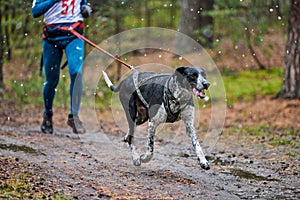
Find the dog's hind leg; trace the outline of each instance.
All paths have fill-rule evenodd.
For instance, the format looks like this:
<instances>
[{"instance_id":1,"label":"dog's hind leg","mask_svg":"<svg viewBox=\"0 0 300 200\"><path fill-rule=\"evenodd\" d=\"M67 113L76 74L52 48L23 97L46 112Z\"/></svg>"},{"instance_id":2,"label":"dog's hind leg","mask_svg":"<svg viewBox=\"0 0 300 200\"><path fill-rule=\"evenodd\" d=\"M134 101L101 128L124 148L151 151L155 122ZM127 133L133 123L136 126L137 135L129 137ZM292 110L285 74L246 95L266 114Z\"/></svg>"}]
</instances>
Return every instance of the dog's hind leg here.
<instances>
[{"instance_id":1,"label":"dog's hind leg","mask_svg":"<svg viewBox=\"0 0 300 200\"><path fill-rule=\"evenodd\" d=\"M123 141L128 143L129 146L131 151L132 157L132 158L134 165L139 166L141 165L140 155L138 153L135 145L134 136L135 124L133 123L129 123L129 126L128 131Z\"/></svg>"},{"instance_id":2,"label":"dog's hind leg","mask_svg":"<svg viewBox=\"0 0 300 200\"><path fill-rule=\"evenodd\" d=\"M194 107L190 106L188 106L189 108L182 112L182 118L185 124L186 128L186 130L192 142L192 144L196 152L197 158L198 156L199 163L202 168L207 170L210 169L210 166L207 160L206 159L199 142L198 139L195 128L194 127Z\"/></svg>"},{"instance_id":3,"label":"dog's hind leg","mask_svg":"<svg viewBox=\"0 0 300 200\"><path fill-rule=\"evenodd\" d=\"M136 107L134 103L131 98L130 104L131 102L131 105L126 109L123 104L123 106L126 114L127 122L128 120L128 127L129 125L128 131L123 140L125 142L127 142L130 148L134 165L139 166L141 165L140 156L137 151L134 140L134 133L136 125L135 123L136 117Z\"/></svg>"},{"instance_id":4,"label":"dog's hind leg","mask_svg":"<svg viewBox=\"0 0 300 200\"><path fill-rule=\"evenodd\" d=\"M134 136L134 128L136 127L132 127L128 129L128 132L124 139L128 144L130 148L132 156L132 158L134 165L139 166L141 165L140 155L138 153L135 145Z\"/></svg>"}]
</instances>

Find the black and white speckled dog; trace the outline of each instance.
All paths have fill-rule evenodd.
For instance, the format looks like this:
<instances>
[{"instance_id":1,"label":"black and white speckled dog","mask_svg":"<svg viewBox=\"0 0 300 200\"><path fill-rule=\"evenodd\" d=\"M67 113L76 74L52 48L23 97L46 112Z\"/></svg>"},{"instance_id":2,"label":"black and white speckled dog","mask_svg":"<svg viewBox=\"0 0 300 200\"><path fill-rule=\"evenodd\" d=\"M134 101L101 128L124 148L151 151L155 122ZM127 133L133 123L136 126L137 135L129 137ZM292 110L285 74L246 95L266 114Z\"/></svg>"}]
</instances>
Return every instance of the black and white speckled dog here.
<instances>
[{"instance_id":1,"label":"black and white speckled dog","mask_svg":"<svg viewBox=\"0 0 300 200\"><path fill-rule=\"evenodd\" d=\"M199 98L204 98L205 94L204 90L208 89L210 84L206 79L205 71L199 67L180 67L172 74L157 74L150 72L136 72L123 80L121 82L117 87L113 86L106 73L103 72L104 79L112 91L119 92L119 97L126 115L129 127L128 132L124 138L124 142L128 142L132 153L133 163L138 166L145 162L149 162L153 156L155 131L159 124L167 122L171 123L182 119L186 126L186 130L191 140L196 152L201 167L205 169L210 169L210 165L206 159L198 141L196 131L193 124L194 122L194 107L192 95L193 93ZM137 153L134 141L134 131L136 126L142 124L147 121L149 119L148 130L147 152L141 156Z\"/></svg>"}]
</instances>

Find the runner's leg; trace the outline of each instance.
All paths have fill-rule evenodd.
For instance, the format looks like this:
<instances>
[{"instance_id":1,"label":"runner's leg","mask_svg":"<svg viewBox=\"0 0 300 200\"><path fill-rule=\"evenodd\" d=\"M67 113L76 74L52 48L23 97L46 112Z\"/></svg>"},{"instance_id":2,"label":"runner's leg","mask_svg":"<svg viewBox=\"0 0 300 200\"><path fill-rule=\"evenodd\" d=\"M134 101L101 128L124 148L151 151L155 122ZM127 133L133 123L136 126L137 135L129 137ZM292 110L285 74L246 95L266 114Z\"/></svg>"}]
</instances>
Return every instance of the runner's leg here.
<instances>
[{"instance_id":1,"label":"runner's leg","mask_svg":"<svg viewBox=\"0 0 300 200\"><path fill-rule=\"evenodd\" d=\"M77 38L75 39L74 39L67 45L65 49L66 55L68 62L69 72L71 81L70 86L70 114L77 115L79 111L81 102L83 85L82 80L82 69L84 57L84 42Z\"/></svg>"},{"instance_id":2,"label":"runner's leg","mask_svg":"<svg viewBox=\"0 0 300 200\"><path fill-rule=\"evenodd\" d=\"M46 40L43 40L43 61L46 79L45 83L44 84L42 94L43 92L44 108L44 112L48 115L52 115L53 113L52 106L53 108L53 102L55 95L55 90L57 86L59 81L60 71L60 65L63 53L62 50L50 43Z\"/></svg>"}]
</instances>

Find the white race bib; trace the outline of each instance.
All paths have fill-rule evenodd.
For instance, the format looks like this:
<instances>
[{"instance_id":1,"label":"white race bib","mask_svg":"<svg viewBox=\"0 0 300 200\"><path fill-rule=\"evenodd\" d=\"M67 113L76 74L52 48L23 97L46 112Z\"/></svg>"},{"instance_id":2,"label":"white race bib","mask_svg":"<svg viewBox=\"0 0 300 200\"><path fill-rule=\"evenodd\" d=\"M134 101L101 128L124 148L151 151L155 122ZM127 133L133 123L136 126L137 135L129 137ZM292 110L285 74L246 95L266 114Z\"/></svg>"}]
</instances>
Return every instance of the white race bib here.
<instances>
[{"instance_id":1,"label":"white race bib","mask_svg":"<svg viewBox=\"0 0 300 200\"><path fill-rule=\"evenodd\" d=\"M44 22L47 24L66 23L74 22L79 21L83 21L83 18L80 12L81 0L61 0L53 5L44 15Z\"/></svg>"}]
</instances>

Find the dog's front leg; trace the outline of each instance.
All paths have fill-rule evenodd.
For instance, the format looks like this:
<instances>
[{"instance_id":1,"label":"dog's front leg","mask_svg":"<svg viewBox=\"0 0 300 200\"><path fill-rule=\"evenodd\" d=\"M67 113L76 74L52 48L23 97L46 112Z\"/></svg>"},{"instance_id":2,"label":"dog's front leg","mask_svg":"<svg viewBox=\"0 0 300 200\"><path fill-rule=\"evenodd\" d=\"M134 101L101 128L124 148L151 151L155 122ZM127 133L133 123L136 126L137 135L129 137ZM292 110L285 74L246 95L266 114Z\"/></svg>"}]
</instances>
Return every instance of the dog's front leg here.
<instances>
[{"instance_id":1,"label":"dog's front leg","mask_svg":"<svg viewBox=\"0 0 300 200\"><path fill-rule=\"evenodd\" d=\"M150 119L148 126L147 146L147 150L145 154L141 155L141 161L145 163L150 161L152 159L154 151L154 140L156 129L158 126L160 124L166 121L166 114L165 110L163 106L160 106L155 116ZM151 110L150 111L151 113ZM151 117L151 114L150 115Z\"/></svg>"},{"instance_id":2,"label":"dog's front leg","mask_svg":"<svg viewBox=\"0 0 300 200\"><path fill-rule=\"evenodd\" d=\"M147 150L145 154L141 155L141 161L145 163L150 161L153 156L154 146L154 138L157 125L152 121L150 122L149 123L148 128L147 145Z\"/></svg>"},{"instance_id":3,"label":"dog's front leg","mask_svg":"<svg viewBox=\"0 0 300 200\"><path fill-rule=\"evenodd\" d=\"M188 106L189 108L185 110L182 114L182 118L185 124L186 128L186 130L192 142L192 144L196 152L197 158L198 156L199 163L202 168L206 170L210 169L210 166L207 160L206 159L199 142L198 139L195 128L194 127L194 107L190 106Z\"/></svg>"}]
</instances>

